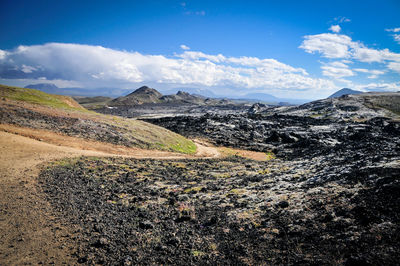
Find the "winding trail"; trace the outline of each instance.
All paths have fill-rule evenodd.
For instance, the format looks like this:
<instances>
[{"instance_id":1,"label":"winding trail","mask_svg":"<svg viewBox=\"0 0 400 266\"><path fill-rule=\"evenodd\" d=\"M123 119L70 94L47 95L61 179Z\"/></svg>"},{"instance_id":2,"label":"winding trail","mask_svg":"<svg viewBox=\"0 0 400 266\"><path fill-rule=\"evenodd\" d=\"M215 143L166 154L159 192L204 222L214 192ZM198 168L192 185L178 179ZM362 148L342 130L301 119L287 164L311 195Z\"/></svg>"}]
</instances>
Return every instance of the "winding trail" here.
<instances>
[{"instance_id":1,"label":"winding trail","mask_svg":"<svg viewBox=\"0 0 400 266\"><path fill-rule=\"evenodd\" d=\"M12 125L0 124L0 258L0 265L47 264L59 265L64 264L69 265L76 264L76 258L71 257L75 253L74 234L74 225L64 224L46 200L42 192L38 190L37 177L43 164L50 161L68 157L89 156L120 156L134 158L174 159L217 158L225 156L220 152L220 148L214 147L202 140L194 140L197 146L197 154L189 155L163 151L138 149L87 140L63 135L45 130L17 127Z\"/></svg>"},{"instance_id":2,"label":"winding trail","mask_svg":"<svg viewBox=\"0 0 400 266\"><path fill-rule=\"evenodd\" d=\"M24 128L1 124L0 129L0 244L0 265L46 264L75 264L77 260L71 257L75 248L73 241L74 230L72 226L63 224L61 220L54 215L51 207L37 188L37 177L39 173L41 164L50 161L67 157L88 156L120 156L136 158L147 158L168 159L210 157L214 158L220 156L216 148L206 146L198 144L198 153L192 156L169 152L130 148L60 135L49 131Z\"/></svg>"}]
</instances>

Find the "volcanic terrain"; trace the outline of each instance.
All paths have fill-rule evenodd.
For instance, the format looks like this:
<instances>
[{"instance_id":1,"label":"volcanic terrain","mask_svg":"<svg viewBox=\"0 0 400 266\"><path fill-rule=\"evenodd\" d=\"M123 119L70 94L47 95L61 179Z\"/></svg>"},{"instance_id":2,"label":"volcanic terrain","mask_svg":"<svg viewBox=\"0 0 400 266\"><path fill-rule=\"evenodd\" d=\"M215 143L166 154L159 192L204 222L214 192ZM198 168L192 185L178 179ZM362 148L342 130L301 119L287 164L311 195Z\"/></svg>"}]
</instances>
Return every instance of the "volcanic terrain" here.
<instances>
[{"instance_id":1,"label":"volcanic terrain","mask_svg":"<svg viewBox=\"0 0 400 266\"><path fill-rule=\"evenodd\" d=\"M142 265L204 265L282 265L394 265L398 264L400 251L400 150L399 93L376 93L349 95L312 102L304 105L272 107L259 104L249 106L223 105L226 111L200 102L195 104L208 110L206 114L197 111L189 114L177 116L169 111L162 113L164 96L154 97L155 91L141 88L140 94L152 94L141 99L152 103L127 102L122 99L114 106L103 107L119 115L131 116L134 112L124 111L153 104L157 117L140 120L94 114L75 104L74 110L44 107L43 103L21 102L10 96L10 92L4 93L0 112L2 127L10 132L39 137L38 131L56 134L87 143L95 142L116 148L90 157L75 157L82 154L43 164L39 174L31 175L28 189L35 189L34 197L48 204L47 209L37 212L36 217L42 217L41 213L51 213L59 230L46 223L51 241L59 241L64 248L59 260L53 251L51 260L44 255L27 254L30 263L49 262L62 263ZM19 190L18 184L27 180L13 178L13 174L7 174L7 180L14 180L11 188L3 181L4 194ZM10 244L24 250L15 232L14 237L2 243L2 249L10 254ZM6 200L1 203L5 211L9 205L18 225L18 207ZM131 150L118 157L118 149L136 149L136 153ZM42 137L40 143L60 138ZM188 95L178 95L169 99L178 105L176 98ZM17 263L2 256L2 262ZM6 153L10 147L4 144ZM151 156L161 152L165 155ZM140 157L141 152L149 155ZM25 237L22 242L30 242Z\"/></svg>"}]
</instances>

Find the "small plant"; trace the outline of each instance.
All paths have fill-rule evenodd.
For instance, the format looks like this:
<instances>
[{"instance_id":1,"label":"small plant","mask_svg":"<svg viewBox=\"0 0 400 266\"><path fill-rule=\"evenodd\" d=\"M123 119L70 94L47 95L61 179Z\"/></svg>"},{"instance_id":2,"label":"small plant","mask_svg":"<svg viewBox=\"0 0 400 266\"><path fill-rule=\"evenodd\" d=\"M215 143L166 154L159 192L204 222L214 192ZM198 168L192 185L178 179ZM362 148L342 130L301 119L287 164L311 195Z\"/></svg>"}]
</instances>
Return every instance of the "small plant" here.
<instances>
[{"instance_id":1,"label":"small plant","mask_svg":"<svg viewBox=\"0 0 400 266\"><path fill-rule=\"evenodd\" d=\"M206 253L198 250L192 250L191 252L194 257L204 256L205 254Z\"/></svg>"},{"instance_id":2,"label":"small plant","mask_svg":"<svg viewBox=\"0 0 400 266\"><path fill-rule=\"evenodd\" d=\"M271 151L270 151L266 153L267 159L268 160L276 159L276 158L275 154Z\"/></svg>"},{"instance_id":3,"label":"small plant","mask_svg":"<svg viewBox=\"0 0 400 266\"><path fill-rule=\"evenodd\" d=\"M260 170L259 169L258 174L263 175L264 175L268 174L272 171L268 168L264 169Z\"/></svg>"}]
</instances>

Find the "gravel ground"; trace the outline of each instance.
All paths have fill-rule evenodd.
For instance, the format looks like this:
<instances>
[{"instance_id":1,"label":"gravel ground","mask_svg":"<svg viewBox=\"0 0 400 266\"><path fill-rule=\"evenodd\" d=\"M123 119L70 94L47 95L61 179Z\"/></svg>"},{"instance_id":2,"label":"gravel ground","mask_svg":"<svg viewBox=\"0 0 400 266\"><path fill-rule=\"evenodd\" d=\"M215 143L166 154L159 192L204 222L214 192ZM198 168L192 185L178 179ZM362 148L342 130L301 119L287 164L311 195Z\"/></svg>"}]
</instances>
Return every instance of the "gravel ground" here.
<instances>
[{"instance_id":1,"label":"gravel ground","mask_svg":"<svg viewBox=\"0 0 400 266\"><path fill-rule=\"evenodd\" d=\"M400 251L399 240L399 218L400 168L388 165L370 168L356 169L345 165L333 173L327 164L322 170L315 161L291 161L271 160L267 162L257 162L233 157L228 159L188 160L140 160L109 158L104 159L86 158L58 162L41 173L40 180L41 187L54 207L69 222L81 228L78 233L80 246L76 256L78 262L90 264L175 264L179 265L208 264L239 265L270 264L347 264L351 265L388 264L394 265L398 262ZM327 179L315 182L315 175L337 176L334 181Z\"/></svg>"}]
</instances>

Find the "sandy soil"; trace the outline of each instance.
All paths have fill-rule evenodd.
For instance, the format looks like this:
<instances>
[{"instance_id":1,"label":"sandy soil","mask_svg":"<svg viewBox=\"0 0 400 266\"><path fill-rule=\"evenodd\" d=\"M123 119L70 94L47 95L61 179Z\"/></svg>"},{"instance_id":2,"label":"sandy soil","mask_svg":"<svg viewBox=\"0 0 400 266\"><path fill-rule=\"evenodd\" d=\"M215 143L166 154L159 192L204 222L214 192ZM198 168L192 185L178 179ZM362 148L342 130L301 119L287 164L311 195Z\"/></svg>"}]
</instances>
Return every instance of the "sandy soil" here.
<instances>
[{"instance_id":1,"label":"sandy soil","mask_svg":"<svg viewBox=\"0 0 400 266\"><path fill-rule=\"evenodd\" d=\"M73 243L65 243L64 238L72 234L72 228L68 228L63 225L52 215L50 207L44 198L36 190L36 177L39 171L38 165L43 162L66 157L85 155L94 156L105 156L103 152L87 151L66 147L61 147L5 132L0 132L0 236L0 265L17 265L42 263L47 264L53 263L60 264L64 263L69 264L74 263L69 255L73 253Z\"/></svg>"}]
</instances>

